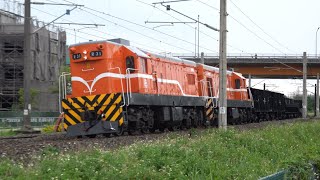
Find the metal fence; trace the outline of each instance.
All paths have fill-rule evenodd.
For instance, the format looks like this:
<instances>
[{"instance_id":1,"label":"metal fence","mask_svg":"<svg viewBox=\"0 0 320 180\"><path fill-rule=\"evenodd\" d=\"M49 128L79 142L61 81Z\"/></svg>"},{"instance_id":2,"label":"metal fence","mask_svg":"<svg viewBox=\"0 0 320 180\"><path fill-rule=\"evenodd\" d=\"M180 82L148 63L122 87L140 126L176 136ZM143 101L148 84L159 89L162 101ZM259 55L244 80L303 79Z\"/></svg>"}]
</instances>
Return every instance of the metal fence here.
<instances>
[{"instance_id":1,"label":"metal fence","mask_svg":"<svg viewBox=\"0 0 320 180\"><path fill-rule=\"evenodd\" d=\"M7 118L0 118L0 129L6 129L10 128L11 129L18 128L23 126L23 122L22 117L11 117ZM54 125L56 121L59 118L55 117L32 117L31 120L31 126L36 127L43 127L49 125Z\"/></svg>"},{"instance_id":2,"label":"metal fence","mask_svg":"<svg viewBox=\"0 0 320 180\"><path fill-rule=\"evenodd\" d=\"M0 112L0 129L14 129L19 128L23 126L23 119L22 112ZM40 128L44 127L48 125L54 125L58 118L59 114L60 113L54 112L35 112L31 114L31 126L35 128Z\"/></svg>"}]
</instances>

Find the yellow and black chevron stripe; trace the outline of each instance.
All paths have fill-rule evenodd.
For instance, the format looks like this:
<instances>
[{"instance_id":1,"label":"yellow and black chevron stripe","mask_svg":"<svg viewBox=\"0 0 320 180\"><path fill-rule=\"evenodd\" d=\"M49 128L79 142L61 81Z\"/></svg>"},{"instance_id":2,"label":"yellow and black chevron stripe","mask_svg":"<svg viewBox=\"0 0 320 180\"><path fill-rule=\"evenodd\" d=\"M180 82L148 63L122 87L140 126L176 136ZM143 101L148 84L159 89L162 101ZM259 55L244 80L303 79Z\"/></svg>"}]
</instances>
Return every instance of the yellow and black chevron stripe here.
<instances>
[{"instance_id":1,"label":"yellow and black chevron stripe","mask_svg":"<svg viewBox=\"0 0 320 180\"><path fill-rule=\"evenodd\" d=\"M213 100L212 98L208 98L206 101L205 109L206 115L208 121L213 121L214 119L214 110L213 106L214 108Z\"/></svg>"},{"instance_id":2,"label":"yellow and black chevron stripe","mask_svg":"<svg viewBox=\"0 0 320 180\"><path fill-rule=\"evenodd\" d=\"M108 121L119 121L119 125L122 125L123 121L124 121L123 110L121 106L122 104L122 98L121 93L112 93L110 94L105 94L88 96L84 96L64 99L62 101L62 106L64 114L64 128L66 129L70 126L86 121L86 120L81 118L84 116L81 116L87 107L88 110L93 110L97 107L100 107L97 113L100 114L105 114L105 117L101 120Z\"/></svg>"}]
</instances>

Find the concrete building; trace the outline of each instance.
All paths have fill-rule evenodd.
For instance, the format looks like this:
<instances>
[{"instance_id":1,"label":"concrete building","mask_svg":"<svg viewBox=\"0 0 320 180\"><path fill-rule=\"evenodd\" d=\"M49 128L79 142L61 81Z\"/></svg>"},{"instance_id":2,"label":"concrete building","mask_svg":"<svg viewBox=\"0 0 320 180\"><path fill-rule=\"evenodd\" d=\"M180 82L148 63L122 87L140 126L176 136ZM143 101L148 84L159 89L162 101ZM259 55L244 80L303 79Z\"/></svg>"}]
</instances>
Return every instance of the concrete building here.
<instances>
[{"instance_id":1,"label":"concrete building","mask_svg":"<svg viewBox=\"0 0 320 180\"><path fill-rule=\"evenodd\" d=\"M31 77L31 92L34 92L34 101L32 111L44 111L49 112L54 111L58 111L58 80L61 66L64 65L66 57L66 33L56 28L51 28L49 31L47 28L43 28L32 35L31 57L30 61L31 65L31 73L27 75ZM0 111L10 111L19 109L19 90L23 88L23 79L26 74L23 73L24 66L23 65L24 58L23 54L24 48L24 32L23 17L18 14L8 12L0 9ZM34 19L32 27L33 31L34 31L43 26L43 24Z\"/></svg>"}]
</instances>

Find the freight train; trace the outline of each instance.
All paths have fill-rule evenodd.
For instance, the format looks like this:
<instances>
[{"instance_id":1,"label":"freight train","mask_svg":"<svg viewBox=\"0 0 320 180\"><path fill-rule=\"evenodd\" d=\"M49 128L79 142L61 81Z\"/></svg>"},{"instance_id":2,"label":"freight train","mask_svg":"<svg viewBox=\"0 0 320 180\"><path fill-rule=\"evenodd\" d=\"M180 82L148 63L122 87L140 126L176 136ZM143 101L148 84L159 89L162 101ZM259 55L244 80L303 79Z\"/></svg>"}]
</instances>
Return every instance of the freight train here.
<instances>
[{"instance_id":1,"label":"freight train","mask_svg":"<svg viewBox=\"0 0 320 180\"><path fill-rule=\"evenodd\" d=\"M169 57L145 51L135 47L111 41L90 41L69 46L71 79L70 87L66 87L66 77L70 74L64 74L60 77L64 80L62 85L61 104L64 115L64 127L67 131L67 136L83 136L94 137L99 134L107 136L113 135L117 136L127 132L131 134L137 132L150 132L188 128L200 126L217 126L219 87L219 69L179 58ZM236 124L297 117L301 116L301 102L286 98L283 94L251 88L247 88L246 79L239 73L227 70L227 107L226 111L229 124Z\"/></svg>"}]
</instances>

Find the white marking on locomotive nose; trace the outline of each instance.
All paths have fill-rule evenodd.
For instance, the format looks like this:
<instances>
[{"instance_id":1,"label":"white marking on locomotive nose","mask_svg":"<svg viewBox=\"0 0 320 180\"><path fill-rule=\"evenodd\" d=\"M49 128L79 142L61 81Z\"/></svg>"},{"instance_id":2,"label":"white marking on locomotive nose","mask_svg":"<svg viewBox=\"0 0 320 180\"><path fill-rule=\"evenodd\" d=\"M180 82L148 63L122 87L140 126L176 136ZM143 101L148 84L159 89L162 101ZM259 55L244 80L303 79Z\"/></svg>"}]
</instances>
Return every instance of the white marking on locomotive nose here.
<instances>
[{"instance_id":1,"label":"white marking on locomotive nose","mask_svg":"<svg viewBox=\"0 0 320 180\"><path fill-rule=\"evenodd\" d=\"M84 59L85 60L87 60L87 56L85 54Z\"/></svg>"},{"instance_id":2,"label":"white marking on locomotive nose","mask_svg":"<svg viewBox=\"0 0 320 180\"><path fill-rule=\"evenodd\" d=\"M86 49L85 51L84 49L83 54L86 55L87 53Z\"/></svg>"}]
</instances>

